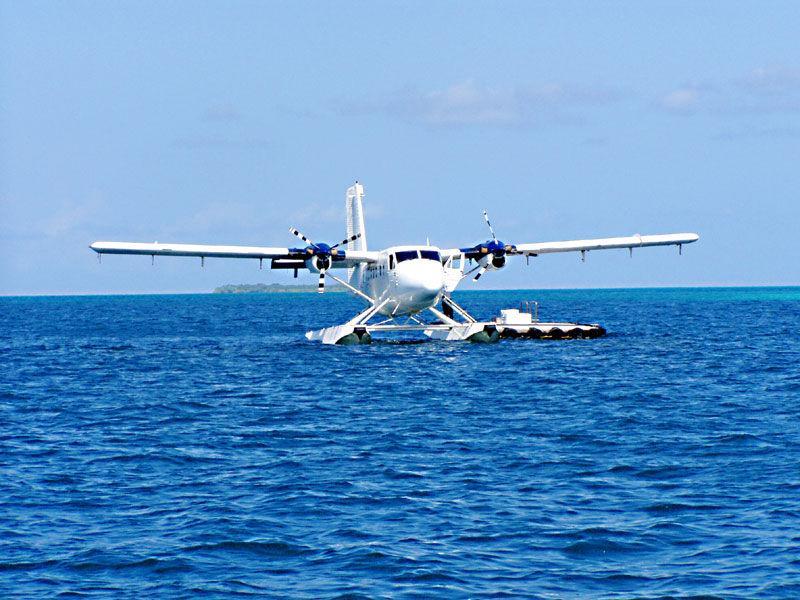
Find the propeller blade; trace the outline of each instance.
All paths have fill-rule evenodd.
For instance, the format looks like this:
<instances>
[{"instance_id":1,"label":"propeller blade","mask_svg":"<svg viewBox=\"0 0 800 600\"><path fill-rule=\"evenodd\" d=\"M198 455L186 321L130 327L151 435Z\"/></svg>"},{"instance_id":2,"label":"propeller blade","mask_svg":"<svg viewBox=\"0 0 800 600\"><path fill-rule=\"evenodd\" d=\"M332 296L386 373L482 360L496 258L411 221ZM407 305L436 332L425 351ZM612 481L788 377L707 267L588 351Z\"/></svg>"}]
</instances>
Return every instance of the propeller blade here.
<instances>
[{"instance_id":1,"label":"propeller blade","mask_svg":"<svg viewBox=\"0 0 800 600\"><path fill-rule=\"evenodd\" d=\"M295 235L297 237L308 244L312 246L316 246L316 244L310 239L303 234L298 230L295 228L290 228L289 230L291 234Z\"/></svg>"},{"instance_id":2,"label":"propeller blade","mask_svg":"<svg viewBox=\"0 0 800 600\"><path fill-rule=\"evenodd\" d=\"M357 233L330 247L331 249L335 249L342 245L356 240L361 237L362 233Z\"/></svg>"},{"instance_id":3,"label":"propeller blade","mask_svg":"<svg viewBox=\"0 0 800 600\"><path fill-rule=\"evenodd\" d=\"M489 266L482 266L478 272L473 279L473 281L477 281L487 270Z\"/></svg>"},{"instance_id":4,"label":"propeller blade","mask_svg":"<svg viewBox=\"0 0 800 600\"><path fill-rule=\"evenodd\" d=\"M491 234L493 240L496 242L497 240L495 233L489 219L488 214L486 210L483 210L483 215Z\"/></svg>"},{"instance_id":5,"label":"propeller blade","mask_svg":"<svg viewBox=\"0 0 800 600\"><path fill-rule=\"evenodd\" d=\"M324 293L325 287L325 271L320 271L319 275L318 288L318 293Z\"/></svg>"}]
</instances>

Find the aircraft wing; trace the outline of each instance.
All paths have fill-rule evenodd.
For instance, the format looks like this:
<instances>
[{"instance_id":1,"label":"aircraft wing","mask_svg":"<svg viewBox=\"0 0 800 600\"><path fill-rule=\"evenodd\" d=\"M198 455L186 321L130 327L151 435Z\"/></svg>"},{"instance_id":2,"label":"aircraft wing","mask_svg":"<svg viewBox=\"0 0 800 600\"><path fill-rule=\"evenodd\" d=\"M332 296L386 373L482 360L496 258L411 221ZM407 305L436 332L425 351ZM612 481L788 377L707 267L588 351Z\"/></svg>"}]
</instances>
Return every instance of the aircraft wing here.
<instances>
[{"instance_id":1,"label":"aircraft wing","mask_svg":"<svg viewBox=\"0 0 800 600\"><path fill-rule=\"evenodd\" d=\"M289 248L241 246L159 243L112 242L99 241L91 244L90 248L99 254L120 254L182 256L234 258L285 258L291 255Z\"/></svg>"},{"instance_id":2,"label":"aircraft wing","mask_svg":"<svg viewBox=\"0 0 800 600\"><path fill-rule=\"evenodd\" d=\"M381 253L374 251L367 251L347 250L344 262L348 262L357 264L360 263L373 263L378 262L381 257Z\"/></svg>"},{"instance_id":3,"label":"aircraft wing","mask_svg":"<svg viewBox=\"0 0 800 600\"><path fill-rule=\"evenodd\" d=\"M547 242L524 244L514 244L515 253L535 256L541 254L577 251L603 250L607 249L632 248L655 246L680 245L692 243L698 240L699 236L694 233L680 233L676 234L648 235L637 235L622 237Z\"/></svg>"},{"instance_id":4,"label":"aircraft wing","mask_svg":"<svg viewBox=\"0 0 800 600\"><path fill-rule=\"evenodd\" d=\"M680 245L692 243L698 240L699 236L694 233L679 233L677 234L647 235L643 236L638 234L632 236L576 240L531 243L523 244L509 244L503 245L502 251L510 255L524 255L535 256L542 254L565 252L598 250L655 246ZM441 254L444 259L470 253L480 256L479 252L486 253L480 245L469 249L462 249L454 248L441 250Z\"/></svg>"},{"instance_id":5,"label":"aircraft wing","mask_svg":"<svg viewBox=\"0 0 800 600\"><path fill-rule=\"evenodd\" d=\"M168 243L159 243L115 242L100 241L90 244L90 248L99 254L120 254L174 256L229 258L284 259L307 258L295 249L281 247L236 246ZM368 263L377 261L379 253L364 251L347 251L341 253L344 258L336 263Z\"/></svg>"}]
</instances>

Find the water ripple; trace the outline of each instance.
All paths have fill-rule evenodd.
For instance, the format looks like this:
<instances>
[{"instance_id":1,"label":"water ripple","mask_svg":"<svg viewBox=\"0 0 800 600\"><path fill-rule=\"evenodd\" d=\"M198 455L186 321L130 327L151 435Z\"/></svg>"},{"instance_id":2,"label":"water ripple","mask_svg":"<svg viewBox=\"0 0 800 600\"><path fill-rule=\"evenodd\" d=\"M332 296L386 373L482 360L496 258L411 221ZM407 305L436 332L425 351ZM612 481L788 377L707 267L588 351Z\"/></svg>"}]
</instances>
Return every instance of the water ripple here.
<instances>
[{"instance_id":1,"label":"water ripple","mask_svg":"<svg viewBox=\"0 0 800 600\"><path fill-rule=\"evenodd\" d=\"M800 453L800 289L767 289L538 291L544 317L604 322L607 338L559 342L514 340L488 346L403 340L349 348L324 347L304 341L304 330L347 319L360 305L343 295L0 298L0 597L153 597L500 598L787 598L800 596L797 526ZM518 302L528 291L462 294L460 302L483 318Z\"/></svg>"}]
</instances>

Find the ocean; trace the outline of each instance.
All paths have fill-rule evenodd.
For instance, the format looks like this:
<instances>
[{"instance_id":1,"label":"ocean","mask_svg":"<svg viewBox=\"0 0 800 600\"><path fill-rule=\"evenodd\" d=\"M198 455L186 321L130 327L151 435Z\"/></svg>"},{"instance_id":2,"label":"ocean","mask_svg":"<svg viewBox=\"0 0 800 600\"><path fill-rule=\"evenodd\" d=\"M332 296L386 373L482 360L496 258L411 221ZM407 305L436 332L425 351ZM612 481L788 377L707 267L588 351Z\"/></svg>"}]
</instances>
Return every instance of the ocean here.
<instances>
[{"instance_id":1,"label":"ocean","mask_svg":"<svg viewBox=\"0 0 800 600\"><path fill-rule=\"evenodd\" d=\"M0 597L57 597L484 598L800 598L800 288L697 289L500 291L457 294L458 302L485 319L529 299L541 301L541 319L600 322L609 335L593 340L503 340L496 344L378 341L366 346L330 347L305 341L304 331L345 321L361 304L345 294L192 295L0 298Z\"/></svg>"}]
</instances>

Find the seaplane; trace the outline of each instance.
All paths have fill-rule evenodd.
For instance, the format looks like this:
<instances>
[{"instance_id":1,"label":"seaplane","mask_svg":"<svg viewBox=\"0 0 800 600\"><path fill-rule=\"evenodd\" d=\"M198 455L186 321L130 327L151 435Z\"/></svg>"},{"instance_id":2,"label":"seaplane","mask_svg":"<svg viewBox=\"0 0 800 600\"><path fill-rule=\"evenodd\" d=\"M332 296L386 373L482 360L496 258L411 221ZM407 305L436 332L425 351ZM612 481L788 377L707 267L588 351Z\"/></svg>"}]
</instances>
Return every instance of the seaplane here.
<instances>
[{"instance_id":1,"label":"seaplane","mask_svg":"<svg viewBox=\"0 0 800 600\"><path fill-rule=\"evenodd\" d=\"M433 339L453 341L495 341L499 338L497 322L480 322L453 299L452 294L464 279L478 281L484 274L504 269L510 257L532 258L554 253L577 252L583 261L590 250L627 249L632 254L634 249L653 246L677 246L680 254L683 246L698 241L697 233L641 235L608 238L509 244L498 239L485 210L483 214L490 236L485 242L459 248L440 248L429 244L392 246L381 250L368 250L363 200L365 188L357 180L345 193L346 237L337 243L316 242L294 227L288 230L304 244L297 247L269 247L96 241L89 246L100 257L105 254L147 255L154 261L155 256L199 257L203 266L206 258L257 259L261 267L265 259L270 260L270 269L291 270L296 278L299 271L305 270L318 275L318 293L324 293L326 280L332 280L365 302L365 308L346 323L307 332L306 339L327 344L346 344L369 343L375 333L387 332L418 331ZM518 311L502 311L511 314Z\"/></svg>"}]
</instances>

